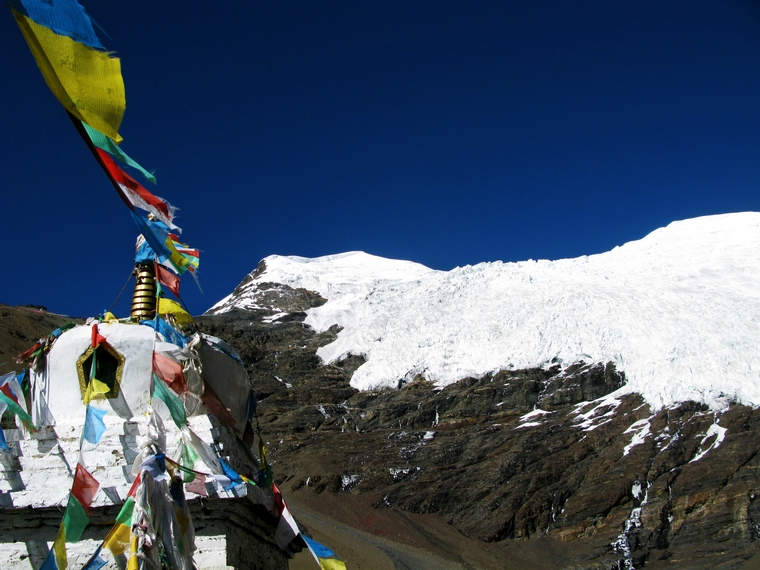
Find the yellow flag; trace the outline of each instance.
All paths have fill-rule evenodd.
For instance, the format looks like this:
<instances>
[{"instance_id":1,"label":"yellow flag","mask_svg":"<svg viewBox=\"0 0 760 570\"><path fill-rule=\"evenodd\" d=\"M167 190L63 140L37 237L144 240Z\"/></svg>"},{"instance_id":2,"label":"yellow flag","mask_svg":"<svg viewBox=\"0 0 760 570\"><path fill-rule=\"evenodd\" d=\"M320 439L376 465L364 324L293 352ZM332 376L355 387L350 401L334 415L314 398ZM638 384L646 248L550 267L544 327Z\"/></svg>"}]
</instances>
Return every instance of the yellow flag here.
<instances>
[{"instance_id":1,"label":"yellow flag","mask_svg":"<svg viewBox=\"0 0 760 570\"><path fill-rule=\"evenodd\" d=\"M49 87L61 104L73 115L118 143L123 139L118 133L125 109L125 94L119 59L80 43L66 36L60 35L13 10L14 16Z\"/></svg>"},{"instance_id":2,"label":"yellow flag","mask_svg":"<svg viewBox=\"0 0 760 570\"><path fill-rule=\"evenodd\" d=\"M117 524L111 531L104 541L103 546L109 550L115 556L119 556L127 550L130 544L131 536L131 530L129 526L122 524Z\"/></svg>"},{"instance_id":3,"label":"yellow flag","mask_svg":"<svg viewBox=\"0 0 760 570\"><path fill-rule=\"evenodd\" d=\"M319 562L322 570L346 570L346 566L344 562L340 560L336 559L328 558L319 558Z\"/></svg>"},{"instance_id":4,"label":"yellow flag","mask_svg":"<svg viewBox=\"0 0 760 570\"><path fill-rule=\"evenodd\" d=\"M158 303L158 311L157 309L158 315L173 314L179 327L184 327L194 322L192 316L188 313L176 302L170 299L164 298L159 298Z\"/></svg>"},{"instance_id":5,"label":"yellow flag","mask_svg":"<svg viewBox=\"0 0 760 570\"><path fill-rule=\"evenodd\" d=\"M127 567L127 570L139 570L138 544L138 539L137 535L132 535L131 543L130 554Z\"/></svg>"},{"instance_id":6,"label":"yellow flag","mask_svg":"<svg viewBox=\"0 0 760 570\"><path fill-rule=\"evenodd\" d=\"M58 533L52 547L58 570L66 570L68 566L67 554L65 546L65 527L63 523L61 523Z\"/></svg>"},{"instance_id":7,"label":"yellow flag","mask_svg":"<svg viewBox=\"0 0 760 570\"><path fill-rule=\"evenodd\" d=\"M85 392L84 401L85 405L89 404L89 403L99 395L108 393L110 391L110 387L105 383L95 378L92 378L89 383Z\"/></svg>"}]
</instances>

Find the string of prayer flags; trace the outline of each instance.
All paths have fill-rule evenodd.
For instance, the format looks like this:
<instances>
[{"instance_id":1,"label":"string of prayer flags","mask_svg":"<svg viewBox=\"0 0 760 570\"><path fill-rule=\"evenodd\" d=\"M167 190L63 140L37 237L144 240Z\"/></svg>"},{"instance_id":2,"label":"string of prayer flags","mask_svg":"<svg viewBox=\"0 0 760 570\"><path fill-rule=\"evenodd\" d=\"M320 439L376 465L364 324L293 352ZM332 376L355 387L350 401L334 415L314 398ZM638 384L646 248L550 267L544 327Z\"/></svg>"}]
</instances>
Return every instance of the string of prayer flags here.
<instances>
[{"instance_id":1,"label":"string of prayer flags","mask_svg":"<svg viewBox=\"0 0 760 570\"><path fill-rule=\"evenodd\" d=\"M148 171L126 154L120 147L115 144L113 140L85 123L81 123L93 145L109 154L117 160L140 172L146 179L155 184L157 182L154 174Z\"/></svg>"},{"instance_id":2,"label":"string of prayer flags","mask_svg":"<svg viewBox=\"0 0 760 570\"><path fill-rule=\"evenodd\" d=\"M66 510L64 516L65 537L67 542L76 542L80 539L83 532L89 521L87 514L91 506L92 501L99 488L99 484L95 478L91 475L81 463L77 463L74 479Z\"/></svg>"},{"instance_id":3,"label":"string of prayer flags","mask_svg":"<svg viewBox=\"0 0 760 570\"><path fill-rule=\"evenodd\" d=\"M29 16L12 9L13 14L48 86L59 101L69 113L118 142L122 140L118 132L126 106L124 85L121 73L120 60L105 52L80 42L71 37L57 33L42 22L36 22L31 16L37 14L26 9ZM71 4L73 0L57 1L46 3L54 8ZM23 4L27 6L44 4L43 0L24 0Z\"/></svg>"},{"instance_id":4,"label":"string of prayer flags","mask_svg":"<svg viewBox=\"0 0 760 570\"><path fill-rule=\"evenodd\" d=\"M180 230L173 222L176 208L164 200L154 195L118 166L109 153L99 148L95 148L96 152L110 179L120 188L122 193L133 206L152 214L168 227L174 230Z\"/></svg>"},{"instance_id":5,"label":"string of prayer flags","mask_svg":"<svg viewBox=\"0 0 760 570\"><path fill-rule=\"evenodd\" d=\"M75 471L74 479L62 523L52 547L40 570L65 570L68 566L68 562L65 545L66 542L78 542L85 528L89 523L87 512L90 508L93 500L99 489L99 483L79 461Z\"/></svg>"},{"instance_id":6,"label":"string of prayer flags","mask_svg":"<svg viewBox=\"0 0 760 570\"><path fill-rule=\"evenodd\" d=\"M344 562L338 559L336 554L330 549L301 533L301 536L304 540L310 552L320 566L322 570L346 570L346 566Z\"/></svg>"},{"instance_id":7,"label":"string of prayer flags","mask_svg":"<svg viewBox=\"0 0 760 570\"><path fill-rule=\"evenodd\" d=\"M163 336L165 341L179 346L183 348L187 345L187 340L177 329L172 326L165 320L157 315L154 319L141 321L141 324L152 328Z\"/></svg>"},{"instance_id":8,"label":"string of prayer flags","mask_svg":"<svg viewBox=\"0 0 760 570\"><path fill-rule=\"evenodd\" d=\"M132 210L132 218L137 226L152 252L138 249L136 260L141 259L150 260L157 258L160 263L168 267L179 275L183 275L187 270L194 271L198 266L198 258L194 254L196 250L189 250L186 254L178 251L175 244L179 243L171 238L169 228L159 220L151 220Z\"/></svg>"}]
</instances>

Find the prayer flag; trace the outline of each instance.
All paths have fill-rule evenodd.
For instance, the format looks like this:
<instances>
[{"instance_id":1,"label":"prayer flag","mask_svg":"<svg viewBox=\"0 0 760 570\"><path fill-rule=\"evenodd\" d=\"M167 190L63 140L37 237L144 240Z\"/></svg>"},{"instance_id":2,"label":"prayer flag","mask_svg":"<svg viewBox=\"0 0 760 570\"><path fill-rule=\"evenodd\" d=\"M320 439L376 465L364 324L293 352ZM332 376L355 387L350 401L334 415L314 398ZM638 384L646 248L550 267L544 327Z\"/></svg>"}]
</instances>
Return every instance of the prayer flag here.
<instances>
[{"instance_id":1,"label":"prayer flag","mask_svg":"<svg viewBox=\"0 0 760 570\"><path fill-rule=\"evenodd\" d=\"M319 564L322 570L346 570L345 562L337 559L337 557L333 551L321 544L311 539L302 533L301 536L306 543L309 550L315 559Z\"/></svg>"},{"instance_id":2,"label":"prayer flag","mask_svg":"<svg viewBox=\"0 0 760 570\"><path fill-rule=\"evenodd\" d=\"M153 372L160 378L179 395L187 391L187 385L183 374L182 367L178 362L158 352L153 352Z\"/></svg>"},{"instance_id":3,"label":"prayer flag","mask_svg":"<svg viewBox=\"0 0 760 570\"><path fill-rule=\"evenodd\" d=\"M90 521L83 506L72 493L69 497L63 521L63 525L65 528L65 538L66 542L78 542L85 528Z\"/></svg>"},{"instance_id":4,"label":"prayer flag","mask_svg":"<svg viewBox=\"0 0 760 570\"><path fill-rule=\"evenodd\" d=\"M155 265L155 275L159 282L170 290L175 296L179 297L180 279L169 271L156 262Z\"/></svg>"},{"instance_id":5,"label":"prayer flag","mask_svg":"<svg viewBox=\"0 0 760 570\"><path fill-rule=\"evenodd\" d=\"M99 545L94 553L82 569L83 570L99 570L109 562L100 556L102 549L102 545Z\"/></svg>"},{"instance_id":6,"label":"prayer flag","mask_svg":"<svg viewBox=\"0 0 760 570\"><path fill-rule=\"evenodd\" d=\"M204 381L204 390L200 397L202 402L214 415L218 420L232 428L240 434L240 430L236 428L236 422L229 408L227 408L217 395L211 386L211 385Z\"/></svg>"},{"instance_id":7,"label":"prayer flag","mask_svg":"<svg viewBox=\"0 0 760 570\"><path fill-rule=\"evenodd\" d=\"M111 57L108 53L95 49L64 35L60 35L13 9L14 16L41 71L48 86L59 101L71 114L119 143L122 139L118 132L126 106L124 88L119 59Z\"/></svg>"},{"instance_id":8,"label":"prayer flag","mask_svg":"<svg viewBox=\"0 0 760 570\"><path fill-rule=\"evenodd\" d=\"M182 308L180 304L170 299L163 298L159 298L158 301L157 313L160 315L165 315L169 314L173 315L178 325L184 327L193 323L193 319L191 315Z\"/></svg>"},{"instance_id":9,"label":"prayer flag","mask_svg":"<svg viewBox=\"0 0 760 570\"><path fill-rule=\"evenodd\" d=\"M74 480L71 493L81 504L85 511L89 511L93 500L98 491L100 486L98 482L81 463L77 463Z\"/></svg>"},{"instance_id":10,"label":"prayer flag","mask_svg":"<svg viewBox=\"0 0 760 570\"><path fill-rule=\"evenodd\" d=\"M9 382L16 377L16 375L15 370L14 372L10 372L1 376L0 377L0 387L4 386Z\"/></svg>"},{"instance_id":11,"label":"prayer flag","mask_svg":"<svg viewBox=\"0 0 760 570\"><path fill-rule=\"evenodd\" d=\"M104 51L104 47L100 42L93 29L91 20L82 6L74 0L8 0L12 8L35 22L52 30L59 35L67 36L78 42Z\"/></svg>"},{"instance_id":12,"label":"prayer flag","mask_svg":"<svg viewBox=\"0 0 760 570\"><path fill-rule=\"evenodd\" d=\"M95 146L107 152L112 156L121 162L137 170L148 180L155 184L156 180L155 176L140 165L126 154L120 147L115 144L113 140L85 123L82 124L90 139Z\"/></svg>"},{"instance_id":13,"label":"prayer flag","mask_svg":"<svg viewBox=\"0 0 760 570\"><path fill-rule=\"evenodd\" d=\"M187 342L184 336L176 329L159 316L158 316L153 319L141 321L140 324L149 326L162 335L165 341L182 347L186 346Z\"/></svg>"},{"instance_id":14,"label":"prayer flag","mask_svg":"<svg viewBox=\"0 0 760 570\"><path fill-rule=\"evenodd\" d=\"M276 503L278 508L279 521L275 533L275 541L280 548L284 550L296 536L300 533L297 524L291 514L277 485L273 483L272 485Z\"/></svg>"},{"instance_id":15,"label":"prayer flag","mask_svg":"<svg viewBox=\"0 0 760 570\"><path fill-rule=\"evenodd\" d=\"M97 444L100 440L106 428L103 418L107 413L107 410L95 408L89 405L86 407L86 416L83 434L85 440L93 444Z\"/></svg>"},{"instance_id":16,"label":"prayer flag","mask_svg":"<svg viewBox=\"0 0 760 570\"><path fill-rule=\"evenodd\" d=\"M96 323L92 325L91 344L91 348L96 348L99 344L107 342L106 338L99 333L98 324Z\"/></svg>"},{"instance_id":17,"label":"prayer flag","mask_svg":"<svg viewBox=\"0 0 760 570\"><path fill-rule=\"evenodd\" d=\"M85 405L89 406L90 402L98 396L101 395L106 394L110 391L110 387L106 384L96 378L90 379L85 392L84 401Z\"/></svg>"},{"instance_id":18,"label":"prayer flag","mask_svg":"<svg viewBox=\"0 0 760 570\"><path fill-rule=\"evenodd\" d=\"M4 405L7 407L8 411L18 417L29 431L37 431L32 422L32 418L12 399L6 396L4 393L0 392L0 406Z\"/></svg>"},{"instance_id":19,"label":"prayer flag","mask_svg":"<svg viewBox=\"0 0 760 570\"><path fill-rule=\"evenodd\" d=\"M8 446L3 432L2 428L0 428L0 449L4 450L8 450ZM0 415L2 415L3 411L4 410L0 409Z\"/></svg>"},{"instance_id":20,"label":"prayer flag","mask_svg":"<svg viewBox=\"0 0 760 570\"><path fill-rule=\"evenodd\" d=\"M68 563L65 545L65 540L66 542L64 524L62 523L59 527L58 533L51 549L39 570L66 570L68 567Z\"/></svg>"},{"instance_id":21,"label":"prayer flag","mask_svg":"<svg viewBox=\"0 0 760 570\"><path fill-rule=\"evenodd\" d=\"M184 405L177 395L171 390L167 386L158 376L154 374L154 381L153 396L161 400L166 404L171 416L178 428L182 428L187 426L187 419Z\"/></svg>"},{"instance_id":22,"label":"prayer flag","mask_svg":"<svg viewBox=\"0 0 760 570\"><path fill-rule=\"evenodd\" d=\"M119 167L108 153L98 147L96 151L109 176L119 187L132 206L136 207L151 213L158 219L172 229L180 229L172 222L176 208L164 200L156 196L146 189Z\"/></svg>"},{"instance_id":23,"label":"prayer flag","mask_svg":"<svg viewBox=\"0 0 760 570\"><path fill-rule=\"evenodd\" d=\"M116 523L107 536L102 545L109 550L114 556L118 556L124 553L128 549L130 542L132 518L134 507L134 499L129 495L116 518Z\"/></svg>"},{"instance_id":24,"label":"prayer flag","mask_svg":"<svg viewBox=\"0 0 760 570\"><path fill-rule=\"evenodd\" d=\"M192 482L196 478L196 473L193 471L198 455L184 440L180 440L180 453L179 464L189 470L182 470L182 479L185 484Z\"/></svg>"},{"instance_id":25,"label":"prayer flag","mask_svg":"<svg viewBox=\"0 0 760 570\"><path fill-rule=\"evenodd\" d=\"M186 490L195 494L206 497L208 496L208 492L206 488L206 479L205 475L201 474L197 474L194 480L186 486Z\"/></svg>"},{"instance_id":26,"label":"prayer flag","mask_svg":"<svg viewBox=\"0 0 760 570\"><path fill-rule=\"evenodd\" d=\"M221 458L219 458L220 463L223 471L226 477L228 477L231 483L225 487L225 490L229 490L235 486L243 483L243 481L237 473Z\"/></svg>"}]
</instances>

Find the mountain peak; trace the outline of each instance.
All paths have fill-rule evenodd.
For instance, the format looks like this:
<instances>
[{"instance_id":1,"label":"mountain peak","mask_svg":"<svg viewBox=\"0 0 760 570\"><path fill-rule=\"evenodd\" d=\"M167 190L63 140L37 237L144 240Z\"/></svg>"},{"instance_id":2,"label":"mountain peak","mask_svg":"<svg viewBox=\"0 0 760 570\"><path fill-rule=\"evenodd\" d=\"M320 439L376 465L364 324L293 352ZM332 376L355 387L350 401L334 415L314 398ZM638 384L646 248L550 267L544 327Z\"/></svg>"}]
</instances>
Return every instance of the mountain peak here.
<instances>
[{"instance_id":1,"label":"mountain peak","mask_svg":"<svg viewBox=\"0 0 760 570\"><path fill-rule=\"evenodd\" d=\"M420 374L440 387L469 376L478 377L499 370L612 361L629 381L619 392L639 392L655 409L691 399L720 409L733 401L760 406L760 347L757 342L760 302L760 213L747 212L703 217L675 222L606 253L556 261L490 262L439 272L409 261L391 260L358 251L315 258L272 256L231 295L208 311L248 310L264 284L314 291L328 302L308 309L305 323L322 332L335 324L342 328L336 340L317 352L325 362L336 362L350 355L362 355L367 361L353 374L352 385L360 390L395 385Z\"/></svg>"}]
</instances>

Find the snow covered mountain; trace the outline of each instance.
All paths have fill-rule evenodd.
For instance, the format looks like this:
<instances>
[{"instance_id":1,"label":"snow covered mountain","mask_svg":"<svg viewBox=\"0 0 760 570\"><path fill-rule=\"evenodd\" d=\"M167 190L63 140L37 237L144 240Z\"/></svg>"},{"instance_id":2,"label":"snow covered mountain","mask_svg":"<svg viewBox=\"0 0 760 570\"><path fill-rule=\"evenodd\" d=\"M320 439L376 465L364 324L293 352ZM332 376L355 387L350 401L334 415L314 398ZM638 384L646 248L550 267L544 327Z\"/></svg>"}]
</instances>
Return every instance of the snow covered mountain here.
<instances>
[{"instance_id":1,"label":"snow covered mountain","mask_svg":"<svg viewBox=\"0 0 760 570\"><path fill-rule=\"evenodd\" d=\"M336 324L342 328L335 341L317 351L325 363L337 362L349 355L361 355L367 360L353 375L351 385L361 390L400 385L419 374L441 387L466 377L478 377L500 370L612 361L628 380L618 394L639 392L655 410L693 399L719 411L732 402L760 406L760 213L746 212L678 221L606 253L556 261L491 262L439 272L408 261L391 260L357 252L314 258L270 256L230 295L212 307L207 314L264 309L268 291L277 284L316 292L328 301L321 306L309 309L304 322L320 332ZM274 322L285 315L276 313L269 318Z\"/></svg>"}]
</instances>

